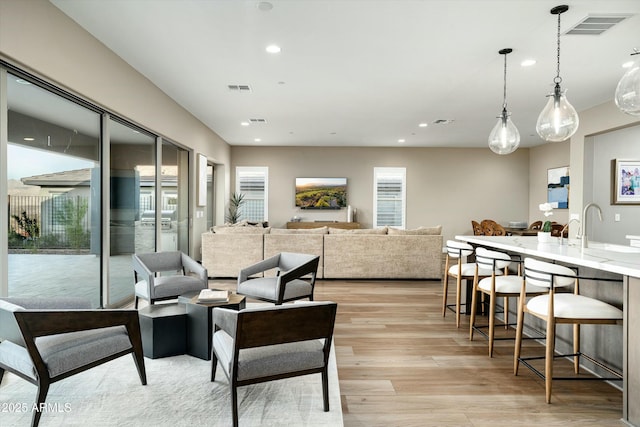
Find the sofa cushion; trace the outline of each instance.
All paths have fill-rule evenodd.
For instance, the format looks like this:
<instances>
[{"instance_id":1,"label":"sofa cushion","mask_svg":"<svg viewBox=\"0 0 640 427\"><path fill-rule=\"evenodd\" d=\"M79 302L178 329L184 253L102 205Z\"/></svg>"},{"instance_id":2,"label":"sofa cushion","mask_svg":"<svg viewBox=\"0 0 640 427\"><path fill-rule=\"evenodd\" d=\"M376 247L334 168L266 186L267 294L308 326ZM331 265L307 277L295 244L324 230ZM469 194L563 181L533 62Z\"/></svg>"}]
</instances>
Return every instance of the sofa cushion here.
<instances>
[{"instance_id":1,"label":"sofa cushion","mask_svg":"<svg viewBox=\"0 0 640 427\"><path fill-rule=\"evenodd\" d=\"M378 228L374 229L341 229L337 228L329 227L329 234L355 234L362 235L360 234L371 235L387 235L387 227Z\"/></svg>"},{"instance_id":2,"label":"sofa cushion","mask_svg":"<svg viewBox=\"0 0 640 427\"><path fill-rule=\"evenodd\" d=\"M398 229L390 227L388 229L388 234L391 235L438 235L442 234L442 225L431 227L419 227L416 229Z\"/></svg>"},{"instance_id":3,"label":"sofa cushion","mask_svg":"<svg viewBox=\"0 0 640 427\"><path fill-rule=\"evenodd\" d=\"M306 229L285 229L275 228L271 229L270 234L328 234L328 227L324 226L322 227Z\"/></svg>"}]
</instances>

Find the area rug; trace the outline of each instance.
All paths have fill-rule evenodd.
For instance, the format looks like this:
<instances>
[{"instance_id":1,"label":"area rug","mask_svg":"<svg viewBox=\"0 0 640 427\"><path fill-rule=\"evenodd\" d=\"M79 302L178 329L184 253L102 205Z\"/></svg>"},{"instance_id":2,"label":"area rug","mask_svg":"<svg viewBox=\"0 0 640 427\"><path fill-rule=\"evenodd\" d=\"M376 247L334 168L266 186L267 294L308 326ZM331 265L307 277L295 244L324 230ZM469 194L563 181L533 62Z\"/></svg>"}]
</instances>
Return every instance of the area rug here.
<instances>
[{"instance_id":1,"label":"area rug","mask_svg":"<svg viewBox=\"0 0 640 427\"><path fill-rule=\"evenodd\" d=\"M229 384L221 368L217 369L215 382L210 382L210 362L186 355L155 359L145 358L148 384L142 387L132 357L128 355L51 385L46 402L47 407L41 418L40 426L143 426L155 427L162 426L232 426L229 389ZM343 426L337 370L334 349L331 350L329 370L330 412L323 412L321 376L316 374L242 387L238 389L239 411L239 423L241 427L258 426ZM6 372L0 388L0 426L30 426L32 407L38 387Z\"/></svg>"}]
</instances>

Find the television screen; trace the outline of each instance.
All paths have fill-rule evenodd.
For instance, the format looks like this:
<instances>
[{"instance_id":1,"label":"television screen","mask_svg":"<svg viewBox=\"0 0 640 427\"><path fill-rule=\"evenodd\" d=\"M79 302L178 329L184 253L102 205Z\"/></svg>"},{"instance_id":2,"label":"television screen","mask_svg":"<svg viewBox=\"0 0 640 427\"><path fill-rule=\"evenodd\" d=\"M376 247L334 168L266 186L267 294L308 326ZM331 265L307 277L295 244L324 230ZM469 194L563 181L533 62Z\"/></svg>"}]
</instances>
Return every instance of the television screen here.
<instances>
[{"instance_id":1,"label":"television screen","mask_svg":"<svg viewBox=\"0 0 640 427\"><path fill-rule=\"evenodd\" d=\"M305 209L339 209L347 206L347 178L296 178L296 206Z\"/></svg>"}]
</instances>

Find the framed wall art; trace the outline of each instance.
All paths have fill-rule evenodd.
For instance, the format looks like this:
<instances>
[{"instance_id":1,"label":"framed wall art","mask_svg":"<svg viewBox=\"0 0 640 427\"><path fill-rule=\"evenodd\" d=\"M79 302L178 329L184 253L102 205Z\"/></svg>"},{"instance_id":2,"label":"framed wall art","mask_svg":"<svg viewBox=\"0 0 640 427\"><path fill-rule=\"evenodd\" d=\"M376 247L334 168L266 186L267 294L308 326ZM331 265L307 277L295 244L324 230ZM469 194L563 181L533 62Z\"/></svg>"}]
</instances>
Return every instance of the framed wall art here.
<instances>
[{"instance_id":1,"label":"framed wall art","mask_svg":"<svg viewBox=\"0 0 640 427\"><path fill-rule=\"evenodd\" d=\"M614 159L612 162L612 204L617 204L640 205L640 160L626 160Z\"/></svg>"},{"instance_id":2,"label":"framed wall art","mask_svg":"<svg viewBox=\"0 0 640 427\"><path fill-rule=\"evenodd\" d=\"M548 169L547 184L547 202L555 209L568 209L569 197L569 166L561 167Z\"/></svg>"}]
</instances>

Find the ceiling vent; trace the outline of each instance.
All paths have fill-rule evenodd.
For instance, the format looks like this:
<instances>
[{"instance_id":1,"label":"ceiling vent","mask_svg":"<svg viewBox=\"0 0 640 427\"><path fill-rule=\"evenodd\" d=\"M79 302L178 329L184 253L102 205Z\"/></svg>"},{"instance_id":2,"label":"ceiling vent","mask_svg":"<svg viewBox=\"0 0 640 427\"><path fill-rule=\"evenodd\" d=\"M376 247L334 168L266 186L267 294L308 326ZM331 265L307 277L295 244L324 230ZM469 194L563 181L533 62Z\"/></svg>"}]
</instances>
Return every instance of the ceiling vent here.
<instances>
[{"instance_id":1,"label":"ceiling vent","mask_svg":"<svg viewBox=\"0 0 640 427\"><path fill-rule=\"evenodd\" d=\"M598 35L609 29L632 15L626 14L620 14L616 15L606 15L594 16L590 15L586 17L563 34L580 35Z\"/></svg>"},{"instance_id":2,"label":"ceiling vent","mask_svg":"<svg viewBox=\"0 0 640 427\"><path fill-rule=\"evenodd\" d=\"M451 119L438 119L433 121L433 124L440 125L446 125L451 124L455 121Z\"/></svg>"},{"instance_id":3,"label":"ceiling vent","mask_svg":"<svg viewBox=\"0 0 640 427\"><path fill-rule=\"evenodd\" d=\"M251 92L251 89L249 85L240 85L234 84L236 85L228 85L228 89L231 91L236 92Z\"/></svg>"},{"instance_id":4,"label":"ceiling vent","mask_svg":"<svg viewBox=\"0 0 640 427\"><path fill-rule=\"evenodd\" d=\"M262 118L250 118L249 121L250 123L255 124L262 124L266 123L266 119Z\"/></svg>"}]
</instances>

